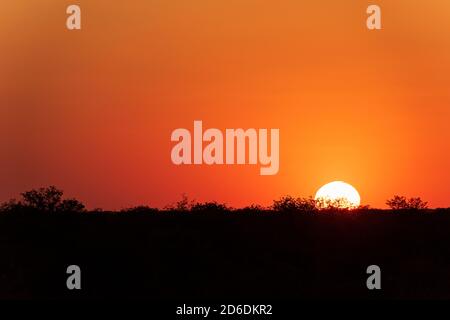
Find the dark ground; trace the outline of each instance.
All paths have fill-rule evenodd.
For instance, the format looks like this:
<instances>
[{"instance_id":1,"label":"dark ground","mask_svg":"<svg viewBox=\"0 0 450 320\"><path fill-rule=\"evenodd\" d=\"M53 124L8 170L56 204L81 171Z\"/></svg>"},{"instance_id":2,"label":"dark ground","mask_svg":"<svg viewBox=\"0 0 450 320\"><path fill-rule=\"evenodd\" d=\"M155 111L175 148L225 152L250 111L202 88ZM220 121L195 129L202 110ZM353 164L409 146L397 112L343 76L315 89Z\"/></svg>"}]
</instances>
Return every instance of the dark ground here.
<instances>
[{"instance_id":1,"label":"dark ground","mask_svg":"<svg viewBox=\"0 0 450 320\"><path fill-rule=\"evenodd\" d=\"M279 213L229 213L225 212L173 213L130 213L36 214L32 215L0 214L0 298L103 298L210 299L241 299L360 298L364 299L395 298L450 298L450 213L448 209L413 213L373 212L331 214ZM70 291L66 289L66 267L72 264L80 265L82 272L82 291ZM369 291L366 287L366 267L372 264L380 265L382 273L382 291Z\"/></svg>"}]
</instances>

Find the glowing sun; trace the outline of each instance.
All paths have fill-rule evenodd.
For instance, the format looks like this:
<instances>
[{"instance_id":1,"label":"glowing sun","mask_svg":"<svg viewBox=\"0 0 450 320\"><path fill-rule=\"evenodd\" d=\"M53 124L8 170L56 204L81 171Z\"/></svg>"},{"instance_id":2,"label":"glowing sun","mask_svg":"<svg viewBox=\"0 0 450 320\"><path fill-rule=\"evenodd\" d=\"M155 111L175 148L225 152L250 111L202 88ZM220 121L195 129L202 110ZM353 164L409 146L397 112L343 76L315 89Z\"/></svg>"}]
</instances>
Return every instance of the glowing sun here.
<instances>
[{"instance_id":1,"label":"glowing sun","mask_svg":"<svg viewBox=\"0 0 450 320\"><path fill-rule=\"evenodd\" d=\"M316 194L315 197L318 207L323 208L331 207L344 208L350 209L357 208L360 204L360 196L358 192L354 187L347 183L340 181L335 181L326 184L319 189Z\"/></svg>"}]
</instances>

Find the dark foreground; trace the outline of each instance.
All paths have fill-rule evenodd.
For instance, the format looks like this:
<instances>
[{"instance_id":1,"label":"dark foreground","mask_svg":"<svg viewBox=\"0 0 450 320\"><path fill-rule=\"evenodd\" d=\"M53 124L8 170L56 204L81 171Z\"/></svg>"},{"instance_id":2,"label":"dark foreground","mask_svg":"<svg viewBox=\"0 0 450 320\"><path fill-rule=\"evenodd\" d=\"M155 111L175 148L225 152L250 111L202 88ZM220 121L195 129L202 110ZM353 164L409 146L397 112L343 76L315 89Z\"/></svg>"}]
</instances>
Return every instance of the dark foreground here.
<instances>
[{"instance_id":1,"label":"dark foreground","mask_svg":"<svg viewBox=\"0 0 450 320\"><path fill-rule=\"evenodd\" d=\"M356 298L361 299L450 298L450 211L436 210L431 212L401 213L369 211L355 214L248 213L206 212L184 214L180 213L133 213L38 214L32 215L0 214L0 298L135 298L208 300L231 299L275 299ZM80 265L82 272L82 290L69 292L66 287L66 267L73 264ZM382 290L369 291L366 287L366 268L373 264L380 265Z\"/></svg>"}]
</instances>

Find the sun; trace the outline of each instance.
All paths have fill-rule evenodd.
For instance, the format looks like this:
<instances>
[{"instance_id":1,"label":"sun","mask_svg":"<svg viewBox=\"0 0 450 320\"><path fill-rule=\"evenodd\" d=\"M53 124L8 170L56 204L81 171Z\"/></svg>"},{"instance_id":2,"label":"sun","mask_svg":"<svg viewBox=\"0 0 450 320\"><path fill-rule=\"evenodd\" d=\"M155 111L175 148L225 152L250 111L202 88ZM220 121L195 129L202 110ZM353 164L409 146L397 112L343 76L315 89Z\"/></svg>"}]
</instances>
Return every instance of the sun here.
<instances>
[{"instance_id":1,"label":"sun","mask_svg":"<svg viewBox=\"0 0 450 320\"><path fill-rule=\"evenodd\" d=\"M323 208L334 207L346 209L352 209L357 208L360 204L360 196L358 192L354 187L347 183L340 181L335 181L326 184L319 189L315 195L315 199L319 208Z\"/></svg>"}]
</instances>

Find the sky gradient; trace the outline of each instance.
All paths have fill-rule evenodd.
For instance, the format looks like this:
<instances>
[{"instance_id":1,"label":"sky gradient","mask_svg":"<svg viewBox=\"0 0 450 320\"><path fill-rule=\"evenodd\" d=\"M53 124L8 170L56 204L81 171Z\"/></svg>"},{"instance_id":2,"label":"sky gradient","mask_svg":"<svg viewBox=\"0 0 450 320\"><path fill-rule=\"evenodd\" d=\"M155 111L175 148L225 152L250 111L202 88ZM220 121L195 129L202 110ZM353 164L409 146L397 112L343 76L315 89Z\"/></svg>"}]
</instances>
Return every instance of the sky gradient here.
<instances>
[{"instance_id":1,"label":"sky gradient","mask_svg":"<svg viewBox=\"0 0 450 320\"><path fill-rule=\"evenodd\" d=\"M117 209L142 204L160 207L179 200L182 192L199 201L214 200L238 207L254 203L265 205L283 195L312 196L323 184L336 180L347 181L359 191L362 204L385 208L385 200L395 194L423 197L433 207L448 207L450 203L450 2L445 0L347 1L319 0L315 1L271 0L186 1L182 0L86 1L15 0L2 2L0 15L0 202L31 188L52 185L62 188L67 196L78 198L91 208ZM171 132L177 128L192 128L194 120L202 120L205 128L280 128L280 170L276 176L259 176L259 166L174 166L170 160ZM66 6L79 3L82 10L82 31L66 30ZM382 31L369 31L366 27L366 7L377 3L382 9Z\"/></svg>"}]
</instances>

